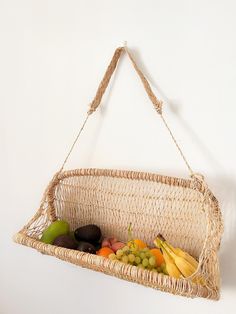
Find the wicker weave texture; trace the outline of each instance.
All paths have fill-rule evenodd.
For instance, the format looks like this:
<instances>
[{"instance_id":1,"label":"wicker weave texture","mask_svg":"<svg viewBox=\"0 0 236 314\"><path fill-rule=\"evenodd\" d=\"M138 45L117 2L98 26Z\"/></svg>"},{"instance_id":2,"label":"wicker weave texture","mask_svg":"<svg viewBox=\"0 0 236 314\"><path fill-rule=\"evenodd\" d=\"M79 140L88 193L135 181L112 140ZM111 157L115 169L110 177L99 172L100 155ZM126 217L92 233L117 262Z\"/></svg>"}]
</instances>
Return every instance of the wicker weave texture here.
<instances>
[{"instance_id":1,"label":"wicker weave texture","mask_svg":"<svg viewBox=\"0 0 236 314\"><path fill-rule=\"evenodd\" d=\"M199 296L214 299L219 299L219 273L217 252L219 247L222 230L221 214L217 202L204 181L195 178L187 180L147 173L129 171L98 169L77 169L56 174L46 190L39 210L29 223L15 236L15 241L22 244L33 247L42 252L54 256L72 263L154 288L173 293L192 297ZM90 223L94 223L100 226L104 237L113 235L121 240L127 241L127 228L131 221L134 236L142 239L151 245L156 235L160 233L171 243L184 249L199 259L199 267L196 275L201 274L206 280L206 286L198 285L187 279L178 279L155 273L98 256L73 250L65 249L42 243L39 239L45 227L56 219L64 219L70 223L71 229Z\"/></svg>"}]
</instances>

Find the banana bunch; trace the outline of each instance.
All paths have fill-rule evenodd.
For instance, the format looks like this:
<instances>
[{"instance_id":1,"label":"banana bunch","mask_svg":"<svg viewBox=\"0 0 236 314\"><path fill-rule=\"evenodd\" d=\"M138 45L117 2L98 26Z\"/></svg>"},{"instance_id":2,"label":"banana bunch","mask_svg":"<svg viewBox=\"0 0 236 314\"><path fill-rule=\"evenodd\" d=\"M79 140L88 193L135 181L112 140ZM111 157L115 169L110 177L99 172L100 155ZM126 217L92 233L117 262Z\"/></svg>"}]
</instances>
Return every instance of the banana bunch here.
<instances>
[{"instance_id":1,"label":"banana bunch","mask_svg":"<svg viewBox=\"0 0 236 314\"><path fill-rule=\"evenodd\" d=\"M198 266L198 262L190 255L186 252L182 250L179 248L175 248L166 241L165 240L161 235L158 235L158 236L154 241L155 246L161 249L166 263L166 270L170 276L177 278L186 278L190 276L196 271ZM196 277L193 281L197 283L199 283L203 284L203 280L199 278L197 280Z\"/></svg>"}]
</instances>

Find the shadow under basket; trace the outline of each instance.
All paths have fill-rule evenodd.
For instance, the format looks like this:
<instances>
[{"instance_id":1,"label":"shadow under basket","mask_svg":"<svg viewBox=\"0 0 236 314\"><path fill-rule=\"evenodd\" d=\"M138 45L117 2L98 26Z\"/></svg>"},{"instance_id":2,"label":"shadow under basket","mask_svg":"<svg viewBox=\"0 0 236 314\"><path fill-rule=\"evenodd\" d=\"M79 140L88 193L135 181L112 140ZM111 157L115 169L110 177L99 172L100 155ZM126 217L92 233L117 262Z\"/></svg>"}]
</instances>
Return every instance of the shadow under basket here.
<instances>
[{"instance_id":1,"label":"shadow under basket","mask_svg":"<svg viewBox=\"0 0 236 314\"><path fill-rule=\"evenodd\" d=\"M28 224L14 237L15 241L21 244L32 247L45 254L52 255L65 261L157 289L175 294L192 297L198 296L217 300L219 296L219 273L217 252L219 246L222 226L220 211L216 200L204 182L197 178L189 179L182 179L141 172L99 169L77 169L56 174L47 188L39 210ZM193 283L191 279L178 279L165 275L156 273L99 256L74 250L62 248L43 243L39 240L43 230L55 219L63 219L68 221L72 230L86 224L94 223L101 227L103 236L115 235L120 240L127 241L127 227L131 221L133 225L133 234L152 245L152 240L160 233L176 247L180 247L199 259L199 267L197 273L204 277L205 281L204 286Z\"/></svg>"},{"instance_id":2,"label":"shadow under basket","mask_svg":"<svg viewBox=\"0 0 236 314\"><path fill-rule=\"evenodd\" d=\"M162 102L156 98L148 82L126 47L118 47L99 86L95 97L91 104L86 118L59 172L56 173L45 192L39 209L35 215L21 231L15 235L14 240L21 244L32 247L45 254L52 255L65 261L160 290L189 297L203 297L218 300L220 280L218 257L217 255L223 229L220 209L217 201L209 189L203 177L194 173L176 140L162 113ZM99 169L80 169L64 171L64 167L89 117L98 107L119 59L123 52L126 52L143 85L146 92L161 120L164 124L187 167L190 173L190 179L183 179L142 172ZM101 229L103 236L114 236L126 243L128 235L127 229L131 222L134 237L141 239L151 246L153 241L160 232L173 246L182 248L198 260L198 267L196 271L191 277L178 279L162 274L143 269L99 256L42 243L40 239L43 231L50 223L58 219L66 220L70 224L71 230L90 223L98 225ZM203 284L195 284L200 280L193 280L200 277Z\"/></svg>"}]
</instances>

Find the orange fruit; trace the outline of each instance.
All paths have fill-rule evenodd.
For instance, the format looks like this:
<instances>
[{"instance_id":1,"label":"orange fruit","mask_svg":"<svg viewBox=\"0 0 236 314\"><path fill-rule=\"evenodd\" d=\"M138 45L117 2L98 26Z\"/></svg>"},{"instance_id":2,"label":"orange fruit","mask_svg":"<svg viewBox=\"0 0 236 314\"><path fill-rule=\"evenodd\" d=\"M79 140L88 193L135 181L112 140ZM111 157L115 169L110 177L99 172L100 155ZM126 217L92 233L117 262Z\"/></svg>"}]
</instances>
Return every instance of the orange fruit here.
<instances>
[{"instance_id":1,"label":"orange fruit","mask_svg":"<svg viewBox=\"0 0 236 314\"><path fill-rule=\"evenodd\" d=\"M138 247L138 248L142 249L147 247L147 244L141 240L139 239L136 239L132 240L128 242L128 246L132 246L132 244L136 244Z\"/></svg>"},{"instance_id":2,"label":"orange fruit","mask_svg":"<svg viewBox=\"0 0 236 314\"><path fill-rule=\"evenodd\" d=\"M161 249L155 248L151 249L150 248L150 253L156 257L156 263L158 267L162 264L165 263L164 257L163 256L160 250Z\"/></svg>"},{"instance_id":3,"label":"orange fruit","mask_svg":"<svg viewBox=\"0 0 236 314\"><path fill-rule=\"evenodd\" d=\"M103 247L99 249L96 253L96 254L100 256L107 257L112 253L114 253L114 252L111 248L107 247Z\"/></svg>"}]
</instances>

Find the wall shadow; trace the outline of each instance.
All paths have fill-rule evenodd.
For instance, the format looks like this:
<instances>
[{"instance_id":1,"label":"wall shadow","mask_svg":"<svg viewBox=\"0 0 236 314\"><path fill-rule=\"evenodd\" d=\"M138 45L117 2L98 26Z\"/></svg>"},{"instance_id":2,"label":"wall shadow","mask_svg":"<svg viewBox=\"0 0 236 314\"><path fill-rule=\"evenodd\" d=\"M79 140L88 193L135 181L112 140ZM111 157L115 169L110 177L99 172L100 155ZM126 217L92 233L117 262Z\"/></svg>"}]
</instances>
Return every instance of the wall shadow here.
<instances>
[{"instance_id":1,"label":"wall shadow","mask_svg":"<svg viewBox=\"0 0 236 314\"><path fill-rule=\"evenodd\" d=\"M224 225L224 231L220 251L219 255L220 259L220 266L222 283L222 287L224 287L236 289L236 249L235 251L236 245L236 180L235 180L229 176L223 176L214 178L214 183L209 183L212 187L214 193L219 201L222 212Z\"/></svg>"},{"instance_id":2,"label":"wall shadow","mask_svg":"<svg viewBox=\"0 0 236 314\"><path fill-rule=\"evenodd\" d=\"M183 117L181 113L182 104L175 100L171 100L160 87L155 81L151 75L143 62L141 57L139 51L135 49L129 49L132 54L133 54L136 61L141 70L144 74L152 87L153 91L157 93L157 97L159 96L164 103L164 106L167 105L171 112L179 122L183 128L190 137L193 142L203 154L205 159L206 159L213 169L221 172L225 172L225 167L216 159L214 155L208 147L193 128Z\"/></svg>"}]
</instances>

